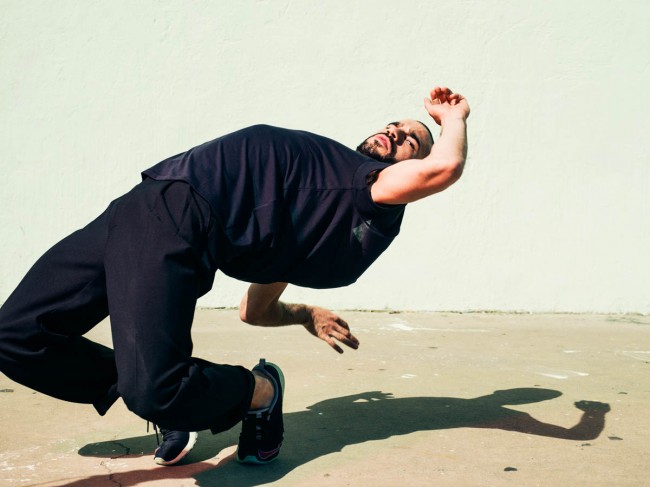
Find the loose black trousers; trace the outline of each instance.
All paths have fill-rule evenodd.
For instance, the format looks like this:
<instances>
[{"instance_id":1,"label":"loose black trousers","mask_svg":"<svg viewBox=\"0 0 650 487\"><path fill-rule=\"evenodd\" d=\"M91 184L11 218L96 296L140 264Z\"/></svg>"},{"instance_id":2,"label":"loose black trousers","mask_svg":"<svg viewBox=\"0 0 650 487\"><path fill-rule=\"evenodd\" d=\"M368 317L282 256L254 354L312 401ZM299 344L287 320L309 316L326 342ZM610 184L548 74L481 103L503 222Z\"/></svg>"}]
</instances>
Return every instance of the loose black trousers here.
<instances>
[{"instance_id":1,"label":"loose black trousers","mask_svg":"<svg viewBox=\"0 0 650 487\"><path fill-rule=\"evenodd\" d=\"M251 401L254 384L253 375L243 367L214 364L192 356L191 328L197 298L211 289L216 269L213 261L216 229L209 205L184 182L147 180L110 204L106 211L90 224L59 242L38 260L0 310L0 370L13 380L48 395L68 401L92 404L102 416L120 395L130 411L167 429L193 431L211 428L215 433L230 428L244 416ZM114 351L82 336L109 314Z\"/></svg>"}]
</instances>

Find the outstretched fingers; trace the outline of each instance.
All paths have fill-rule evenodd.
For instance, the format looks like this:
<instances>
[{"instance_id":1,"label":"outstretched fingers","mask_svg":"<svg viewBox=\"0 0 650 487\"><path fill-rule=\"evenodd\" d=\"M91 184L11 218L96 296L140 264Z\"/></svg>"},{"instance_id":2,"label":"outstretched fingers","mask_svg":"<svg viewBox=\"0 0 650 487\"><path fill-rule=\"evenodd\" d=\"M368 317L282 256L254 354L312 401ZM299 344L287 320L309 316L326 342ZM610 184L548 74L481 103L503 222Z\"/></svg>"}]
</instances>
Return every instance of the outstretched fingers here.
<instances>
[{"instance_id":1,"label":"outstretched fingers","mask_svg":"<svg viewBox=\"0 0 650 487\"><path fill-rule=\"evenodd\" d=\"M344 353L343 349L337 344L331 336L321 336L320 338L325 341L328 345L334 349L337 353L342 354Z\"/></svg>"},{"instance_id":2,"label":"outstretched fingers","mask_svg":"<svg viewBox=\"0 0 650 487\"><path fill-rule=\"evenodd\" d=\"M320 330L319 337L331 346L335 350L339 353L343 353L343 349L335 342L337 341L355 350L359 348L359 341L351 332L346 322L339 318L337 321Z\"/></svg>"},{"instance_id":3,"label":"outstretched fingers","mask_svg":"<svg viewBox=\"0 0 650 487\"><path fill-rule=\"evenodd\" d=\"M311 319L303 325L310 333L322 340L339 353L343 353L343 349L339 345L339 343L354 349L359 348L359 340L351 333L349 325L342 319L330 311L319 307L310 307L311 313Z\"/></svg>"},{"instance_id":4,"label":"outstretched fingers","mask_svg":"<svg viewBox=\"0 0 650 487\"><path fill-rule=\"evenodd\" d=\"M329 335L332 338L337 340L341 343L351 348L356 350L359 346L359 342L348 330L347 333L342 333L338 331L332 330Z\"/></svg>"}]
</instances>

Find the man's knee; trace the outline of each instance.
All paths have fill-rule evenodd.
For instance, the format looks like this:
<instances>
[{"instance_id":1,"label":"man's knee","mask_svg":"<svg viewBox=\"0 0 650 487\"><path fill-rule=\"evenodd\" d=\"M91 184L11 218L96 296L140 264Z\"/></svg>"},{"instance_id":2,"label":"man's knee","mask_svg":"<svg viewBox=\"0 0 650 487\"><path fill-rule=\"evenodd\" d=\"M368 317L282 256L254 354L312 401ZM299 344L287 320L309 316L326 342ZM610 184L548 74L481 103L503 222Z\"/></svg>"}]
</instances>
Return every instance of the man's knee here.
<instances>
[{"instance_id":1,"label":"man's knee","mask_svg":"<svg viewBox=\"0 0 650 487\"><path fill-rule=\"evenodd\" d=\"M29 333L30 328L27 323L24 323L10 315L4 306L0 311L0 371L5 372L5 365L16 364L33 356L38 356L37 351L44 348L36 333Z\"/></svg>"}]
</instances>

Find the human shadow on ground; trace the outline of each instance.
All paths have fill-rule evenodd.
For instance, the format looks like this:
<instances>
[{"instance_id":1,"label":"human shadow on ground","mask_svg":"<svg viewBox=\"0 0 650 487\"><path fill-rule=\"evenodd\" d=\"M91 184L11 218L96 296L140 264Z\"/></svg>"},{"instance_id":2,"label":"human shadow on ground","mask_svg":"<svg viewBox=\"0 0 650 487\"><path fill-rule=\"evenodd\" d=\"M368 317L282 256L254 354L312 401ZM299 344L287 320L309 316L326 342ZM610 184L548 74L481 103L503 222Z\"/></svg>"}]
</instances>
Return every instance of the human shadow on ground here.
<instances>
[{"instance_id":1,"label":"human shadow on ground","mask_svg":"<svg viewBox=\"0 0 650 487\"><path fill-rule=\"evenodd\" d=\"M375 391L325 400L310 406L307 410L285 414L285 444L278 460L264 467L249 467L238 464L231 455L212 469L206 461L225 448L237 443L238 427L214 436L206 432L202 433L196 446L180 466L150 470L142 470L116 474L121 485L128 486L147 479L194 477L198 485L205 486L215 485L244 487L268 483L281 479L294 469L319 457L342 450L345 446L421 431L461 428L484 428L504 430L568 440L585 441L597 438L603 430L606 414L610 409L608 404L591 401L579 401L574 405L584 412L575 427L567 428L539 421L528 414L504 406L534 403L559 397L561 392L549 389L533 388L516 388L470 399L438 397L393 398L391 394ZM141 447L149 441L149 455L156 443L153 435L86 445L78 453L85 456L115 456L116 444L122 448L122 455L146 450ZM85 485L73 481L69 486Z\"/></svg>"}]
</instances>

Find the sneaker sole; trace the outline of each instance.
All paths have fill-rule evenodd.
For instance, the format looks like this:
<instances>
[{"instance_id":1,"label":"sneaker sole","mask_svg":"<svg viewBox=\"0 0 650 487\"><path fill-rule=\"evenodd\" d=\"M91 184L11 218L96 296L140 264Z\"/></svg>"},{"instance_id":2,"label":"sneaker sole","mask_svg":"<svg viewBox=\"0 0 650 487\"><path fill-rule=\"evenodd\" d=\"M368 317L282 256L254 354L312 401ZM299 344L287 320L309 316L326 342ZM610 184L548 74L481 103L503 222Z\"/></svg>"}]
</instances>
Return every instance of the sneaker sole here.
<instances>
[{"instance_id":1,"label":"sneaker sole","mask_svg":"<svg viewBox=\"0 0 650 487\"><path fill-rule=\"evenodd\" d=\"M238 462L242 464L253 465L265 465L270 463L276 460L277 456L269 460L261 460L255 456L249 455L241 459L235 453L235 457ZM284 376L280 367L275 364L270 362L266 362L266 367L272 367L278 374L279 379L283 398L285 390L285 381Z\"/></svg>"},{"instance_id":2,"label":"sneaker sole","mask_svg":"<svg viewBox=\"0 0 650 487\"><path fill-rule=\"evenodd\" d=\"M269 460L264 461L260 460L257 457L250 455L242 459L236 458L238 463L242 464L251 465L266 465L271 463L275 461L278 457L278 456L275 457Z\"/></svg>"},{"instance_id":3,"label":"sneaker sole","mask_svg":"<svg viewBox=\"0 0 650 487\"><path fill-rule=\"evenodd\" d=\"M156 457L155 454L158 450L158 448L154 454L154 460L156 464L166 466L174 465L184 458L193 448L197 440L198 436L197 432L190 432L189 438L188 442L181 452L172 460L166 461L160 457Z\"/></svg>"}]
</instances>

